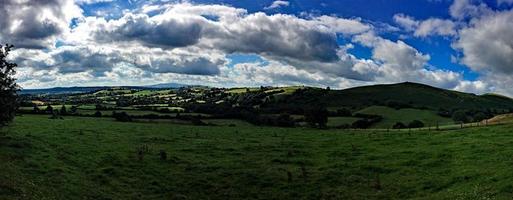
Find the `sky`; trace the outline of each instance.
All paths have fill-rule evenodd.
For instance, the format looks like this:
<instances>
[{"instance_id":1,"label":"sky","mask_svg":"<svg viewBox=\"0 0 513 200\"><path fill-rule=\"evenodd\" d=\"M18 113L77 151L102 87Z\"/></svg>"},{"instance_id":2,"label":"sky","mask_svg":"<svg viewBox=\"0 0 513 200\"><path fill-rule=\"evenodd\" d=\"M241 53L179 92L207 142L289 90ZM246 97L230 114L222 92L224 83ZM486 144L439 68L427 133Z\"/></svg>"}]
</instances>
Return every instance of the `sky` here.
<instances>
[{"instance_id":1,"label":"sky","mask_svg":"<svg viewBox=\"0 0 513 200\"><path fill-rule=\"evenodd\" d=\"M175 0L46 0L42 1L24 0L0 0L0 42L13 44L16 48L8 57L18 64L17 82L24 88L39 88L75 86L114 86L147 85L162 83L180 83L218 87L302 85L343 89L356 86L410 81L432 85L438 87L479 94L496 93L513 96L513 37L513 0L278 0Z\"/></svg>"}]
</instances>

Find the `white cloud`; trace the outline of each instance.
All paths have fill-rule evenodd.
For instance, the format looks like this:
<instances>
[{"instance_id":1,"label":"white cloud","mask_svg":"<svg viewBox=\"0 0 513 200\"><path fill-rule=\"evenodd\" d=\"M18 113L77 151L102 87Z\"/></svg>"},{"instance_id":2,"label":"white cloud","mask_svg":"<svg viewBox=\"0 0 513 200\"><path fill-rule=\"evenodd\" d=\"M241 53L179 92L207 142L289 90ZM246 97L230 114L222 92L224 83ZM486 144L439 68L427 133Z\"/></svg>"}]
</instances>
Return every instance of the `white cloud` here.
<instances>
[{"instance_id":1,"label":"white cloud","mask_svg":"<svg viewBox=\"0 0 513 200\"><path fill-rule=\"evenodd\" d=\"M393 16L394 21L398 24L404 28L408 31L415 31L419 25L420 23L412 17L400 13Z\"/></svg>"},{"instance_id":2,"label":"white cloud","mask_svg":"<svg viewBox=\"0 0 513 200\"><path fill-rule=\"evenodd\" d=\"M479 3L478 5L472 3L476 2L477 3L481 1L469 0L454 0L453 4L449 7L449 12L452 17L456 19L464 19L470 17L474 17L493 12L487 5L483 3Z\"/></svg>"},{"instance_id":3,"label":"white cloud","mask_svg":"<svg viewBox=\"0 0 513 200\"><path fill-rule=\"evenodd\" d=\"M28 48L51 48L55 43L57 37L69 31L69 22L74 18L82 16L82 10L70 0L56 0L34 1L3 0L0 4L0 35L0 39L4 42L15 44L17 47Z\"/></svg>"},{"instance_id":4,"label":"white cloud","mask_svg":"<svg viewBox=\"0 0 513 200\"><path fill-rule=\"evenodd\" d=\"M263 8L266 9L275 9L277 8L290 6L288 5L291 4L287 1L279 0L274 1L271 5L270 5L266 7Z\"/></svg>"},{"instance_id":5,"label":"white cloud","mask_svg":"<svg viewBox=\"0 0 513 200\"><path fill-rule=\"evenodd\" d=\"M446 36L453 36L457 34L457 28L456 23L450 20L444 19L434 18L430 18L422 21L416 20L413 17L402 14L395 14L394 17L394 21L401 26L407 31L413 32L415 37L425 37L433 35Z\"/></svg>"},{"instance_id":6,"label":"white cloud","mask_svg":"<svg viewBox=\"0 0 513 200\"><path fill-rule=\"evenodd\" d=\"M489 87L474 81L469 81L459 84L464 79L460 73L427 67L430 56L417 50L402 40L392 41L376 35L379 27L357 18L343 18L335 16L299 16L280 14L270 15L262 12L250 13L246 10L224 5L196 5L189 3L168 3L164 4L147 4L136 10L122 12L119 18L110 19L100 16L84 17L80 15L70 15L69 10L53 13L57 18L48 17L52 23L39 23L35 30L51 30L44 26L56 22L58 30L38 41L38 48L48 47L43 50L20 48L12 55L22 67L18 76L24 87L35 87L77 85L137 85L164 82L182 82L188 84L206 84L216 86L265 85L297 85L304 84L323 87L344 88L359 85L405 81L415 81L442 87L476 91ZM421 21L405 15L396 15L393 20L418 37L433 35L454 36L458 27L451 21L433 18ZM352 44L340 45L337 41L341 36L372 49L372 59L361 59L349 53ZM233 53L258 55L265 61L254 63L240 63L228 68L226 55ZM8 30L18 30L19 23L15 21L9 22ZM15 36L0 32L0 37L11 38ZM24 16L33 19L37 17L22 13L14 16ZM72 18L76 18L76 26L69 28ZM68 8L77 8L75 4L67 2ZM80 3L95 3L90 0L84 0ZM55 47L57 39L63 44ZM55 4L64 9L63 4Z\"/></svg>"},{"instance_id":7,"label":"white cloud","mask_svg":"<svg viewBox=\"0 0 513 200\"><path fill-rule=\"evenodd\" d=\"M474 70L484 72L489 71L497 73L513 74L513 11L505 11L489 15L473 20L469 26L460 31L459 39L453 44L455 48L462 51L463 55L460 59L462 63Z\"/></svg>"},{"instance_id":8,"label":"white cloud","mask_svg":"<svg viewBox=\"0 0 513 200\"><path fill-rule=\"evenodd\" d=\"M425 37L431 35L449 36L453 36L457 34L456 31L456 27L455 23L450 20L444 20L435 18L431 18L421 22L417 29L415 30L414 35L420 37Z\"/></svg>"}]
</instances>

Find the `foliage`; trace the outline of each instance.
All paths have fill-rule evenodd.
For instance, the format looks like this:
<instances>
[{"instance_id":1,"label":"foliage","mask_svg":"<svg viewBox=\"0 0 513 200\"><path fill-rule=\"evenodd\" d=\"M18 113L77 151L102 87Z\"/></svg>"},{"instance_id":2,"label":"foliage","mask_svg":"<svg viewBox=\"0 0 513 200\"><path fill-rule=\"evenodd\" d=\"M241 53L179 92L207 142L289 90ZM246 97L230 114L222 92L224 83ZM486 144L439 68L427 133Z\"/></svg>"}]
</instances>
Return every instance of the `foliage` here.
<instances>
[{"instance_id":1,"label":"foliage","mask_svg":"<svg viewBox=\"0 0 513 200\"><path fill-rule=\"evenodd\" d=\"M304 118L307 123L312 127L325 128L328 121L328 112L326 108L324 107L318 106L315 106L305 109L304 114Z\"/></svg>"},{"instance_id":2,"label":"foliage","mask_svg":"<svg viewBox=\"0 0 513 200\"><path fill-rule=\"evenodd\" d=\"M19 89L19 87L16 83L14 76L16 72L15 69L18 64L8 61L7 57L14 46L10 45L0 46L0 126L6 125L7 123L12 121L15 117L15 113L18 107L18 97L17 93Z\"/></svg>"},{"instance_id":3,"label":"foliage","mask_svg":"<svg viewBox=\"0 0 513 200\"><path fill-rule=\"evenodd\" d=\"M119 112L113 111L112 116L115 120L122 122L130 122L132 121L132 117L125 112Z\"/></svg>"},{"instance_id":4,"label":"foliage","mask_svg":"<svg viewBox=\"0 0 513 200\"><path fill-rule=\"evenodd\" d=\"M452 119L456 122L462 123L466 123L470 121L470 118L469 118L464 110L459 110L455 112L454 112L452 116Z\"/></svg>"},{"instance_id":5,"label":"foliage","mask_svg":"<svg viewBox=\"0 0 513 200\"><path fill-rule=\"evenodd\" d=\"M400 129L407 128L407 127L404 123L400 122L396 122L392 127L394 129Z\"/></svg>"},{"instance_id":6,"label":"foliage","mask_svg":"<svg viewBox=\"0 0 513 200\"><path fill-rule=\"evenodd\" d=\"M418 120L414 120L412 121L408 124L408 128L419 128L424 127L424 123Z\"/></svg>"}]
</instances>

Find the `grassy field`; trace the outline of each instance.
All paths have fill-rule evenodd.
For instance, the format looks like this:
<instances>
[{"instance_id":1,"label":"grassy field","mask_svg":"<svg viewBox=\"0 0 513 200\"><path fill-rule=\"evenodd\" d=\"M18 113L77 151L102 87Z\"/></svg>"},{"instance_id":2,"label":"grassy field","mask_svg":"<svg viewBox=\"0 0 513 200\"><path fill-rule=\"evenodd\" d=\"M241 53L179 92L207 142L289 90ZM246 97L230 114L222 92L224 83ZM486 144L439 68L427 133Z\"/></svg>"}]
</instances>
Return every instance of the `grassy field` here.
<instances>
[{"instance_id":1,"label":"grassy field","mask_svg":"<svg viewBox=\"0 0 513 200\"><path fill-rule=\"evenodd\" d=\"M510 199L513 195L513 159L513 125L506 125L437 132L387 132L328 130L321 130L294 128L247 127L203 127L157 123L122 123L103 118L89 118L67 117L63 120L52 120L44 116L25 115L16 119L14 123L0 130L0 199L495 199ZM161 150L167 152L167 160L161 160L158 155ZM138 149L144 149L142 156L138 155Z\"/></svg>"},{"instance_id":2,"label":"grassy field","mask_svg":"<svg viewBox=\"0 0 513 200\"><path fill-rule=\"evenodd\" d=\"M383 120L380 122L372 126L372 128L390 128L397 122L401 122L407 125L407 124L413 120L419 120L423 122L427 126L436 126L437 121L441 125L445 125L454 124L453 120L449 118L445 118L438 115L433 111L429 110L424 110L407 108L398 110L393 108L382 106L372 106L359 111L357 113L369 114L373 114L383 116Z\"/></svg>"},{"instance_id":3,"label":"grassy field","mask_svg":"<svg viewBox=\"0 0 513 200\"><path fill-rule=\"evenodd\" d=\"M362 118L350 117L329 117L328 120L327 126L330 127L335 127L345 125L350 125L354 122Z\"/></svg>"}]
</instances>

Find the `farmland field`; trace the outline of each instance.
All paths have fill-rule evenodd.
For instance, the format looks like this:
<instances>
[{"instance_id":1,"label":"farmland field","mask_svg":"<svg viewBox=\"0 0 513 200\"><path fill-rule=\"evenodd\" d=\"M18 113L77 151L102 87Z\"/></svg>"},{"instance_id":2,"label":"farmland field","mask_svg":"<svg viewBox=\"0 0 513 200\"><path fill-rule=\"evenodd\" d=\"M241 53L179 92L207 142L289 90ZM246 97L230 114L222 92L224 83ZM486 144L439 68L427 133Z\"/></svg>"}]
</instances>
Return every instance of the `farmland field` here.
<instances>
[{"instance_id":1,"label":"farmland field","mask_svg":"<svg viewBox=\"0 0 513 200\"><path fill-rule=\"evenodd\" d=\"M107 118L66 117L62 120L53 120L43 115L27 115L16 118L14 123L0 130L0 199L221 199L494 199L507 199L513 197L513 171L511 167L513 163L513 125L503 125L448 131L381 132L369 130L356 131L344 130L323 130L300 128L259 127L248 125L241 128L239 122L235 127L223 126L195 126L160 123L123 123ZM166 152L166 160L160 159L160 151Z\"/></svg>"},{"instance_id":2,"label":"farmland field","mask_svg":"<svg viewBox=\"0 0 513 200\"><path fill-rule=\"evenodd\" d=\"M452 119L439 116L434 111L428 110L424 110L408 108L398 109L382 106L372 106L359 111L357 113L380 115L384 118L381 122L377 123L372 126L374 128L390 128L397 122L401 122L407 124L413 120L419 120L423 122L427 126L435 126L437 122L441 125L446 125L455 123L452 120Z\"/></svg>"}]
</instances>

